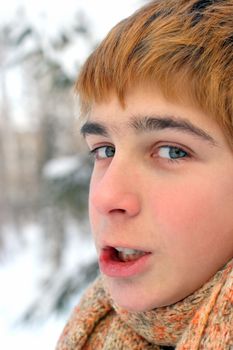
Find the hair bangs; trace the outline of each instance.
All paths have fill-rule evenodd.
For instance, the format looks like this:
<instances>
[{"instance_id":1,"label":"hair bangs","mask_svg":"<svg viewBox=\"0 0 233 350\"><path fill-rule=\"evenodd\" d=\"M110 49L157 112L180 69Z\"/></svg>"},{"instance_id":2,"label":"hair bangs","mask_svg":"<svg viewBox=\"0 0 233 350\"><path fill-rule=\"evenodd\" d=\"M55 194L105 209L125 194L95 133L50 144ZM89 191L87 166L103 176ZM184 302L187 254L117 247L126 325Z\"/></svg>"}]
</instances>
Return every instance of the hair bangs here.
<instances>
[{"instance_id":1,"label":"hair bangs","mask_svg":"<svg viewBox=\"0 0 233 350\"><path fill-rule=\"evenodd\" d=\"M233 128L233 23L233 1L213 1L206 7L197 7L197 1L177 0L164 0L162 1L152 1L128 18L116 25L102 42L88 58L80 73L75 87L80 99L82 114L86 114L94 102L100 103L107 100L112 92L116 93L123 107L125 100L125 95L130 87L142 84L149 84L158 86L166 97L173 100L181 101L187 99L200 108L217 121L230 137L232 144Z\"/></svg>"}]
</instances>

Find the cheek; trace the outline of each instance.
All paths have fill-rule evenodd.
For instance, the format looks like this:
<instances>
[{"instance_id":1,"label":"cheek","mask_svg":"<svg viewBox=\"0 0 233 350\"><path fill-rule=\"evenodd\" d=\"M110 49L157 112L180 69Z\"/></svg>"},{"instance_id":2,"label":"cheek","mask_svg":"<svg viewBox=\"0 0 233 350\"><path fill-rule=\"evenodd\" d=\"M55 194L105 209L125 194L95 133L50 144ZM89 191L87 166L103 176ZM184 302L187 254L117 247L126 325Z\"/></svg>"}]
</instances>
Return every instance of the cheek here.
<instances>
[{"instance_id":1,"label":"cheek","mask_svg":"<svg viewBox=\"0 0 233 350\"><path fill-rule=\"evenodd\" d=\"M98 185L98 181L97 181L92 177L90 185L89 196L89 201L88 205L89 209L89 219L91 227L91 231L94 238L96 237L97 231L104 230L105 220L103 220L103 217L97 209L95 204L94 203L94 197L96 186Z\"/></svg>"},{"instance_id":2,"label":"cheek","mask_svg":"<svg viewBox=\"0 0 233 350\"><path fill-rule=\"evenodd\" d=\"M93 222L94 224L98 219L97 211L95 210L95 206L93 205L92 194L92 185L90 185L89 198L89 217L91 225L93 226Z\"/></svg>"},{"instance_id":3,"label":"cheek","mask_svg":"<svg viewBox=\"0 0 233 350\"><path fill-rule=\"evenodd\" d=\"M150 197L151 208L153 208L153 217L161 231L162 239L176 246L178 242L184 248L194 243L200 247L211 244L212 246L217 244L222 241L225 233L229 242L230 236L233 244L233 191L232 184L222 182L218 183L209 177L205 177L208 181L200 180L183 182L166 188L161 188L157 195L157 201L156 196Z\"/></svg>"},{"instance_id":4,"label":"cheek","mask_svg":"<svg viewBox=\"0 0 233 350\"><path fill-rule=\"evenodd\" d=\"M91 196L91 192L89 195L89 219L91 230L91 232L94 242L95 243L97 252L98 252L98 235L97 233L99 232L100 228L103 224L102 222L101 224L100 216L96 210L92 203ZM98 231L97 229L98 227Z\"/></svg>"}]
</instances>

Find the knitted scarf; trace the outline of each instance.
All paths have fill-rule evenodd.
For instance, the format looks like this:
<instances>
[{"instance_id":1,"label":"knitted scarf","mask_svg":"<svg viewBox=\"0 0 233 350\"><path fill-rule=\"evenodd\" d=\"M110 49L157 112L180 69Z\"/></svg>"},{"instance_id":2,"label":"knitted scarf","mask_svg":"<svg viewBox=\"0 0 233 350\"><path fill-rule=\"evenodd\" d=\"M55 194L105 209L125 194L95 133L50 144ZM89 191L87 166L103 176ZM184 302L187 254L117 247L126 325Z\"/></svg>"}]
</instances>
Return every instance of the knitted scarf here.
<instances>
[{"instance_id":1,"label":"knitted scarf","mask_svg":"<svg viewBox=\"0 0 233 350\"><path fill-rule=\"evenodd\" d=\"M129 312L115 305L104 288L102 278L98 278L85 294L80 303L75 309L58 342L56 350L133 350L152 349L157 350L163 348L162 346L172 346L178 350L233 350L233 259L219 271L202 287L186 298L172 305L145 312Z\"/></svg>"}]
</instances>

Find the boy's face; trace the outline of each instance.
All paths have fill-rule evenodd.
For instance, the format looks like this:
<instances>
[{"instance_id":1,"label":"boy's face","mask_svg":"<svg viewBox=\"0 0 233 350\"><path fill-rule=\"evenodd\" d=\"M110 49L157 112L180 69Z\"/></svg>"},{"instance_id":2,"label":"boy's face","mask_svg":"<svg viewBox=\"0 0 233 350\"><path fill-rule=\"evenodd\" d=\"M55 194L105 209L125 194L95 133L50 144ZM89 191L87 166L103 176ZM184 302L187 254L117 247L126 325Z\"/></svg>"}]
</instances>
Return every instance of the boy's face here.
<instances>
[{"instance_id":1,"label":"boy's face","mask_svg":"<svg viewBox=\"0 0 233 350\"><path fill-rule=\"evenodd\" d=\"M201 111L186 105L175 104L168 101L156 90L143 88L130 91L126 99L126 108L123 110L116 97L112 96L108 102L94 105L87 123L82 129L90 149L94 150L95 162L90 188L90 201L89 205L91 226L100 261L100 268L107 288L117 304L132 311L143 311L177 302L191 293L202 285L233 256L233 154L220 128ZM117 253L116 247L135 249L139 250L138 254Z\"/></svg>"}]
</instances>

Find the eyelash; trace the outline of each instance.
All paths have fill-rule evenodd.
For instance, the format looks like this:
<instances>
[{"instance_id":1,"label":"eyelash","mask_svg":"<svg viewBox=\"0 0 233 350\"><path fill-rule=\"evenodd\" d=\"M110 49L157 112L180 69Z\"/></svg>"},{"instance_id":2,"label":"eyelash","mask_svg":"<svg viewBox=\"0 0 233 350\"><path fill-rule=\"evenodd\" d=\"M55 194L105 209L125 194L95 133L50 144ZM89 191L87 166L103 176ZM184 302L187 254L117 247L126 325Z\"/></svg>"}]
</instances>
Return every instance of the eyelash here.
<instances>
[{"instance_id":1,"label":"eyelash","mask_svg":"<svg viewBox=\"0 0 233 350\"><path fill-rule=\"evenodd\" d=\"M97 147L90 151L89 153L92 158L94 158L94 160L103 160L109 158L111 157L107 157L100 159L97 158L97 152L101 149L107 148L108 147L114 149L114 147L109 145L103 145L98 147Z\"/></svg>"},{"instance_id":2,"label":"eyelash","mask_svg":"<svg viewBox=\"0 0 233 350\"><path fill-rule=\"evenodd\" d=\"M180 161L184 161L188 159L186 158L191 158L191 154L182 148L178 146L174 145L166 145L166 144L158 147L159 150L153 158L158 157L170 163L179 163ZM157 155L159 151L166 148L170 149L169 153L172 149L176 149L177 151L185 153L185 156L180 157L176 159L169 158L163 157ZM109 147L110 149L114 149L114 151L115 151L114 147L109 145L103 145L98 147L97 147L90 151L90 156L94 158L95 162L97 160L104 160L108 158L113 158L111 157L105 157L98 159L97 156L99 150L102 149Z\"/></svg>"},{"instance_id":3,"label":"eyelash","mask_svg":"<svg viewBox=\"0 0 233 350\"><path fill-rule=\"evenodd\" d=\"M170 163L178 163L182 161L186 161L187 159L191 158L191 153L187 151L181 147L180 147L176 145L162 145L158 147L159 151L157 152L155 157L158 157ZM178 158L173 158L175 159L170 158L162 157L158 155L158 152L166 148L169 149L169 153L170 153L172 149L177 150L175 151L181 152L185 154L185 156L182 156Z\"/></svg>"}]
</instances>

